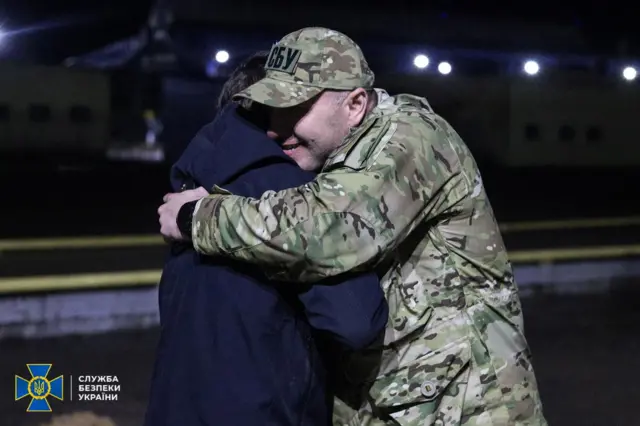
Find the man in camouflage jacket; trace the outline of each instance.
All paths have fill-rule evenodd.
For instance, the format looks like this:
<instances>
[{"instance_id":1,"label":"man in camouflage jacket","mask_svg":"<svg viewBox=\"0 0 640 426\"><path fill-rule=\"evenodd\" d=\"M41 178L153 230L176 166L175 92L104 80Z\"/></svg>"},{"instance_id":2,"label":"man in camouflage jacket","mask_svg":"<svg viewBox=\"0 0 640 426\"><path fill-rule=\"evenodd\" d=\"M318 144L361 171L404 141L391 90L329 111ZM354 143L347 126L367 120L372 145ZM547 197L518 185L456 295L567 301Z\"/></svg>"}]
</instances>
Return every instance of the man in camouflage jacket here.
<instances>
[{"instance_id":1,"label":"man in camouflage jacket","mask_svg":"<svg viewBox=\"0 0 640 426\"><path fill-rule=\"evenodd\" d=\"M191 238L195 249L204 254L228 257L264 266L274 279L308 283L350 271L376 269L389 304L390 317L385 337L376 356L375 370L366 377L346 370L354 388L365 386L365 396L357 402L336 399L334 425L546 425L527 343L524 336L522 311L512 268L476 164L468 148L451 126L433 111L425 99L409 95L391 96L373 87L374 77L359 47L344 34L325 28L306 28L287 35L271 49L265 78L239 95L272 108L271 135L282 142L283 149L305 169L322 168L316 180L299 188L266 193L259 199L237 197L217 186L206 199L197 194L169 194L159 211L162 235L175 239ZM362 369L370 360L365 352L344 361L347 368Z\"/></svg>"}]
</instances>

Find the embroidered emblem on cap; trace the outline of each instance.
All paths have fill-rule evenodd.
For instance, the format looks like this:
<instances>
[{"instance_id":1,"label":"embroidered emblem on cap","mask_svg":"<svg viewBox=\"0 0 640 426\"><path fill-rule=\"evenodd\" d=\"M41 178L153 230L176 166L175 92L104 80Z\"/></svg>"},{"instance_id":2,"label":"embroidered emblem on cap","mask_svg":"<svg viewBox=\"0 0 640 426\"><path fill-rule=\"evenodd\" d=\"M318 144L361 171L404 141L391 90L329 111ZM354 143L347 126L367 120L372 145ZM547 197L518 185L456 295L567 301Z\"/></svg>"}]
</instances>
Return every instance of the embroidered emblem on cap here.
<instances>
[{"instance_id":1,"label":"embroidered emblem on cap","mask_svg":"<svg viewBox=\"0 0 640 426\"><path fill-rule=\"evenodd\" d=\"M301 55L302 50L291 47L275 44L272 48L268 56L267 61L265 66L265 70L278 71L290 74L294 74L297 65Z\"/></svg>"}]
</instances>

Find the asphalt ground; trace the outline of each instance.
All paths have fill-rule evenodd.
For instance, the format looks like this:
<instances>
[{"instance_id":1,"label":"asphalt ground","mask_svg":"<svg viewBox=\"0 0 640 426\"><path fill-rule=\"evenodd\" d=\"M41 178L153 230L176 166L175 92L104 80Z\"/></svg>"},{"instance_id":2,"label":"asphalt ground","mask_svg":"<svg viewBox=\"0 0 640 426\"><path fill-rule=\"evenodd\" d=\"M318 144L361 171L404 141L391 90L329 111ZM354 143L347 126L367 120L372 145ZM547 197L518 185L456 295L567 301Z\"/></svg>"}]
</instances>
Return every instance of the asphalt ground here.
<instances>
[{"instance_id":1,"label":"asphalt ground","mask_svg":"<svg viewBox=\"0 0 640 426\"><path fill-rule=\"evenodd\" d=\"M640 358L640 311L638 304L638 290L624 293L585 297L550 297L524 300L526 334L533 352L533 360L548 422L552 426L638 426L637 402L640 398ZM27 401L14 401L13 388L14 374L29 375L23 364L41 362L54 363L55 374L89 374L118 375L121 391L117 401L100 402L74 401L51 401L54 414L88 410L111 417L118 426L140 426L144 414L158 333L157 329L141 332L121 333L87 337L70 337L27 341L11 340L0 342L1 363L0 368L0 423L4 426L35 426L50 419L51 414L39 413L25 413Z\"/></svg>"}]
</instances>

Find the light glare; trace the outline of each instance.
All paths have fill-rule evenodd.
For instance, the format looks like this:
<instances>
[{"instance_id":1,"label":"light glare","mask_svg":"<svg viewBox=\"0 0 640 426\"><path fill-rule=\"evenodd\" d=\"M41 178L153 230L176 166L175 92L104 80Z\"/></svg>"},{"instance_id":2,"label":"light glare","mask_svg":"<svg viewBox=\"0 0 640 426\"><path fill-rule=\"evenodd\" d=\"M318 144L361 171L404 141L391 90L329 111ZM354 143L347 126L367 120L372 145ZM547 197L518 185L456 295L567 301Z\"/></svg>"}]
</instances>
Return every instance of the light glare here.
<instances>
[{"instance_id":1,"label":"light glare","mask_svg":"<svg viewBox=\"0 0 640 426\"><path fill-rule=\"evenodd\" d=\"M429 64L429 59L426 55L420 54L415 57L413 62L415 67L422 69L426 68Z\"/></svg>"},{"instance_id":2,"label":"light glare","mask_svg":"<svg viewBox=\"0 0 640 426\"><path fill-rule=\"evenodd\" d=\"M537 62L532 60L527 60L529 61L526 61L523 67L524 71L529 75L535 75L540 71L540 67L538 63Z\"/></svg>"},{"instance_id":3,"label":"light glare","mask_svg":"<svg viewBox=\"0 0 640 426\"><path fill-rule=\"evenodd\" d=\"M448 75L452 70L452 65L447 62L441 62L438 66L438 70L441 74L446 75Z\"/></svg>"},{"instance_id":4,"label":"light glare","mask_svg":"<svg viewBox=\"0 0 640 426\"><path fill-rule=\"evenodd\" d=\"M215 56L215 60L219 63L225 63L229 60L230 56L228 52L223 50L221 50L217 52Z\"/></svg>"},{"instance_id":5,"label":"light glare","mask_svg":"<svg viewBox=\"0 0 640 426\"><path fill-rule=\"evenodd\" d=\"M637 71L634 67L628 66L629 67L625 67L622 73L623 78L628 81L630 81L634 80L637 76Z\"/></svg>"}]
</instances>

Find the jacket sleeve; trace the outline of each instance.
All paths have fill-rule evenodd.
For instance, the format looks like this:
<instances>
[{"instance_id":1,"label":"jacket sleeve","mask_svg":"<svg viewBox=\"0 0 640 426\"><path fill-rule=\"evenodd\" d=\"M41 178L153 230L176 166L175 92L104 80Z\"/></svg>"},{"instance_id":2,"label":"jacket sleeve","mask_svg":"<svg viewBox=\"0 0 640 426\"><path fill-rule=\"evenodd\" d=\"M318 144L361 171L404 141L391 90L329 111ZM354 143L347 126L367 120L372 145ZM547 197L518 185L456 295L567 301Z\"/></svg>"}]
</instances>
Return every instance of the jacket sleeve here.
<instances>
[{"instance_id":1,"label":"jacket sleeve","mask_svg":"<svg viewBox=\"0 0 640 426\"><path fill-rule=\"evenodd\" d=\"M462 160L452 151L450 137L440 126L423 117L406 115L389 122L383 134L364 137L369 146L360 146L358 141L352 150L356 155L348 154L342 167L318 175L314 181L301 187L275 192L268 192L258 199L243 198L229 194L213 194L199 201L193 218L192 237L194 248L203 254L228 256L263 266L272 278L287 281L310 282L371 266L392 250L420 223L436 216L455 203L453 199L466 190L468 184L460 171L459 164Z\"/></svg>"},{"instance_id":2,"label":"jacket sleeve","mask_svg":"<svg viewBox=\"0 0 640 426\"><path fill-rule=\"evenodd\" d=\"M341 276L327 279L319 284L314 285L307 291L299 294L299 299L303 304L308 321L313 328L326 332L334 339L349 348L355 350L364 349L382 335L386 327L389 313L388 307L376 273L367 273L348 277Z\"/></svg>"}]
</instances>

